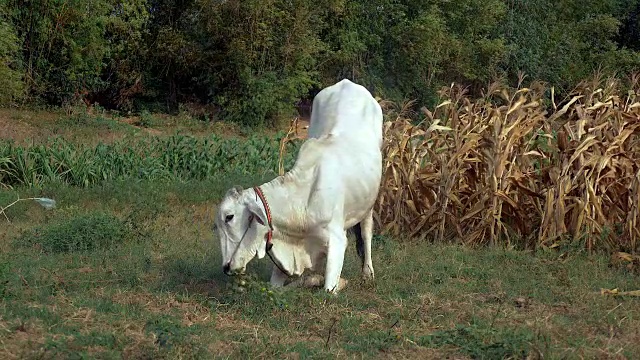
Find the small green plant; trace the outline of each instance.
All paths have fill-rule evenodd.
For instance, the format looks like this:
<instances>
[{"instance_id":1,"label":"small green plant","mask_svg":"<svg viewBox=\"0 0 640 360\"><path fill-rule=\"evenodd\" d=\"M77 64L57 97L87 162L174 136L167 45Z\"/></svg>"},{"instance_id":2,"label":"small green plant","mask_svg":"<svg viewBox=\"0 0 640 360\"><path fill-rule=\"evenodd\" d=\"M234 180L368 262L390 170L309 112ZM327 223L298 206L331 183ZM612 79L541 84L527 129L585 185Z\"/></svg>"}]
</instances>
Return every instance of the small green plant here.
<instances>
[{"instance_id":1,"label":"small green plant","mask_svg":"<svg viewBox=\"0 0 640 360\"><path fill-rule=\"evenodd\" d=\"M234 277L230 285L232 290L237 293L247 293L252 297L259 299L261 303L270 303L275 307L281 309L289 309L289 303L287 299L287 294L280 289L274 289L264 283L255 277L255 275L245 274Z\"/></svg>"},{"instance_id":2,"label":"small green plant","mask_svg":"<svg viewBox=\"0 0 640 360\"><path fill-rule=\"evenodd\" d=\"M287 300L282 291L276 290L274 293L274 290L264 286L260 288L260 293L267 299L276 307L282 309L289 309L289 304Z\"/></svg>"},{"instance_id":3,"label":"small green plant","mask_svg":"<svg viewBox=\"0 0 640 360\"><path fill-rule=\"evenodd\" d=\"M453 345L470 356L475 359L494 359L517 358L526 358L529 352L529 346L533 339L532 333L525 331L521 332L506 330L507 329L500 330L492 328L483 328L475 323L469 326L459 325L452 329L439 331L421 338L418 343L424 346L439 347Z\"/></svg>"},{"instance_id":4,"label":"small green plant","mask_svg":"<svg viewBox=\"0 0 640 360\"><path fill-rule=\"evenodd\" d=\"M156 120L154 116L147 110L143 110L140 115L140 118L136 125L146 128L151 127L156 123Z\"/></svg>"},{"instance_id":5,"label":"small green plant","mask_svg":"<svg viewBox=\"0 0 640 360\"><path fill-rule=\"evenodd\" d=\"M3 299L9 295L9 290L8 283L9 285L9 280L7 280L7 276L10 272L10 263L7 261L1 261L0 264L0 299ZM1 259L4 260L6 259Z\"/></svg>"},{"instance_id":6,"label":"small green plant","mask_svg":"<svg viewBox=\"0 0 640 360\"><path fill-rule=\"evenodd\" d=\"M130 230L126 223L113 215L99 212L80 216L49 225L38 227L33 230L26 233L16 240L19 245L36 246L40 248L47 253L56 253L86 251L97 249L108 249L121 243L130 236Z\"/></svg>"}]
</instances>

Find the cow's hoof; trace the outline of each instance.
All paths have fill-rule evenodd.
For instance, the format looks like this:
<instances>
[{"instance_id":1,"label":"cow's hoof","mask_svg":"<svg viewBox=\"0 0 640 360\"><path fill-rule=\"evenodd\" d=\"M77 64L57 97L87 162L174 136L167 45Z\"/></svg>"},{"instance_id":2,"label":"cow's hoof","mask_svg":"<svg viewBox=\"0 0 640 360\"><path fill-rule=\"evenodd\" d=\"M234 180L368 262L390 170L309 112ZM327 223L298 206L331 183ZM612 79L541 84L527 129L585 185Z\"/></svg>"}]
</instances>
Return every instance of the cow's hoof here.
<instances>
[{"instance_id":1,"label":"cow's hoof","mask_svg":"<svg viewBox=\"0 0 640 360\"><path fill-rule=\"evenodd\" d=\"M338 284L337 291L340 291L346 287L348 283L348 280L341 278L340 277Z\"/></svg>"},{"instance_id":2,"label":"cow's hoof","mask_svg":"<svg viewBox=\"0 0 640 360\"><path fill-rule=\"evenodd\" d=\"M348 280L341 278L340 277L338 284L332 288L331 289L327 288L325 290L327 293L335 295L339 292L345 288L348 283Z\"/></svg>"},{"instance_id":3,"label":"cow's hoof","mask_svg":"<svg viewBox=\"0 0 640 360\"><path fill-rule=\"evenodd\" d=\"M372 267L367 265L364 265L362 271L362 278L366 281L370 281L374 280L374 271Z\"/></svg>"}]
</instances>

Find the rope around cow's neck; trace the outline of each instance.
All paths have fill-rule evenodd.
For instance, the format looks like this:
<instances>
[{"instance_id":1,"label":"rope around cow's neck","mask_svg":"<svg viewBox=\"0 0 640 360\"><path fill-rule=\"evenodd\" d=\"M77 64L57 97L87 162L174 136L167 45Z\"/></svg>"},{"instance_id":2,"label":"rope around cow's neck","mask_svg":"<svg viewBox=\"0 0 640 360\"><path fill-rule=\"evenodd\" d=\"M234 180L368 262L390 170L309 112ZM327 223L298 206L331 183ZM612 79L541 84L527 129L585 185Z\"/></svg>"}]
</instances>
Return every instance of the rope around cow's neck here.
<instances>
[{"instance_id":1,"label":"rope around cow's neck","mask_svg":"<svg viewBox=\"0 0 640 360\"><path fill-rule=\"evenodd\" d=\"M259 186L255 186L254 190L257 196L261 201L265 210L266 215L267 219L267 224L269 228L268 232L265 235L266 244L265 245L265 251L275 266L284 274L288 274L278 263L273 257L270 252L273 246L272 240L273 230L271 214L270 208L266 199L262 191Z\"/></svg>"}]
</instances>

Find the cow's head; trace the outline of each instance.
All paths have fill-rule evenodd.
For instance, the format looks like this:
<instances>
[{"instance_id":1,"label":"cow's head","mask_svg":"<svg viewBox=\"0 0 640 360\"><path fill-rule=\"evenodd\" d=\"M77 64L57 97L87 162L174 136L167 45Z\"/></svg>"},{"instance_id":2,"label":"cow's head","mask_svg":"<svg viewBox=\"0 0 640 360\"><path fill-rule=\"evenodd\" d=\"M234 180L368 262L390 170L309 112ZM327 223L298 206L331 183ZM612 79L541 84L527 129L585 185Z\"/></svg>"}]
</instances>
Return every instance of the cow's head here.
<instances>
[{"instance_id":1,"label":"cow's head","mask_svg":"<svg viewBox=\"0 0 640 360\"><path fill-rule=\"evenodd\" d=\"M267 217L263 206L253 189L244 190L237 185L227 191L220 204L214 220L213 230L218 235L221 249L223 272L228 275L244 273L247 263L257 255L260 259L266 255L265 236L268 231L267 225Z\"/></svg>"}]
</instances>

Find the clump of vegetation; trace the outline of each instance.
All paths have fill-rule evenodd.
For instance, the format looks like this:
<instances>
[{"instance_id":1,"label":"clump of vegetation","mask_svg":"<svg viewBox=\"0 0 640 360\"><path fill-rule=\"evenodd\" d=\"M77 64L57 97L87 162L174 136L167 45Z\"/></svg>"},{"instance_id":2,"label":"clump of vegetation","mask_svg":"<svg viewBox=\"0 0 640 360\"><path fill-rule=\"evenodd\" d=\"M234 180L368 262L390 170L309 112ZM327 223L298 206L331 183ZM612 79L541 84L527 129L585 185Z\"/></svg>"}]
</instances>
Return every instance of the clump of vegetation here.
<instances>
[{"instance_id":1,"label":"clump of vegetation","mask_svg":"<svg viewBox=\"0 0 640 360\"><path fill-rule=\"evenodd\" d=\"M437 242L452 239L467 244L504 244L526 248L553 247L575 242L591 250L596 249L638 251L640 244L640 124L640 105L637 95L640 90L640 77L635 76L624 87L621 81L612 78L581 82L562 102L555 98L553 89L537 82L528 87L509 88L496 83L489 87L484 97L474 101L459 87L446 88L441 93L444 99L433 111L424 109L424 119L418 124L413 124L402 110L390 110L391 120L384 125L384 173L380 195L375 210L376 224L386 233L421 238L433 237Z\"/></svg>"},{"instance_id":2,"label":"clump of vegetation","mask_svg":"<svg viewBox=\"0 0 640 360\"><path fill-rule=\"evenodd\" d=\"M127 223L113 215L105 213L97 212L75 217L55 223L37 227L16 239L16 243L23 246L35 246L47 253L58 253L88 251L98 249L109 249L122 243L132 234Z\"/></svg>"},{"instance_id":3,"label":"clump of vegetation","mask_svg":"<svg viewBox=\"0 0 640 360\"><path fill-rule=\"evenodd\" d=\"M533 338L533 334L526 331L514 331L511 329L494 329L491 327L485 327L474 325L467 326L458 325L453 329L442 330L426 336L419 339L420 345L434 347L455 346L475 359L490 358L494 359L517 358L525 358L534 352L530 349Z\"/></svg>"}]
</instances>

